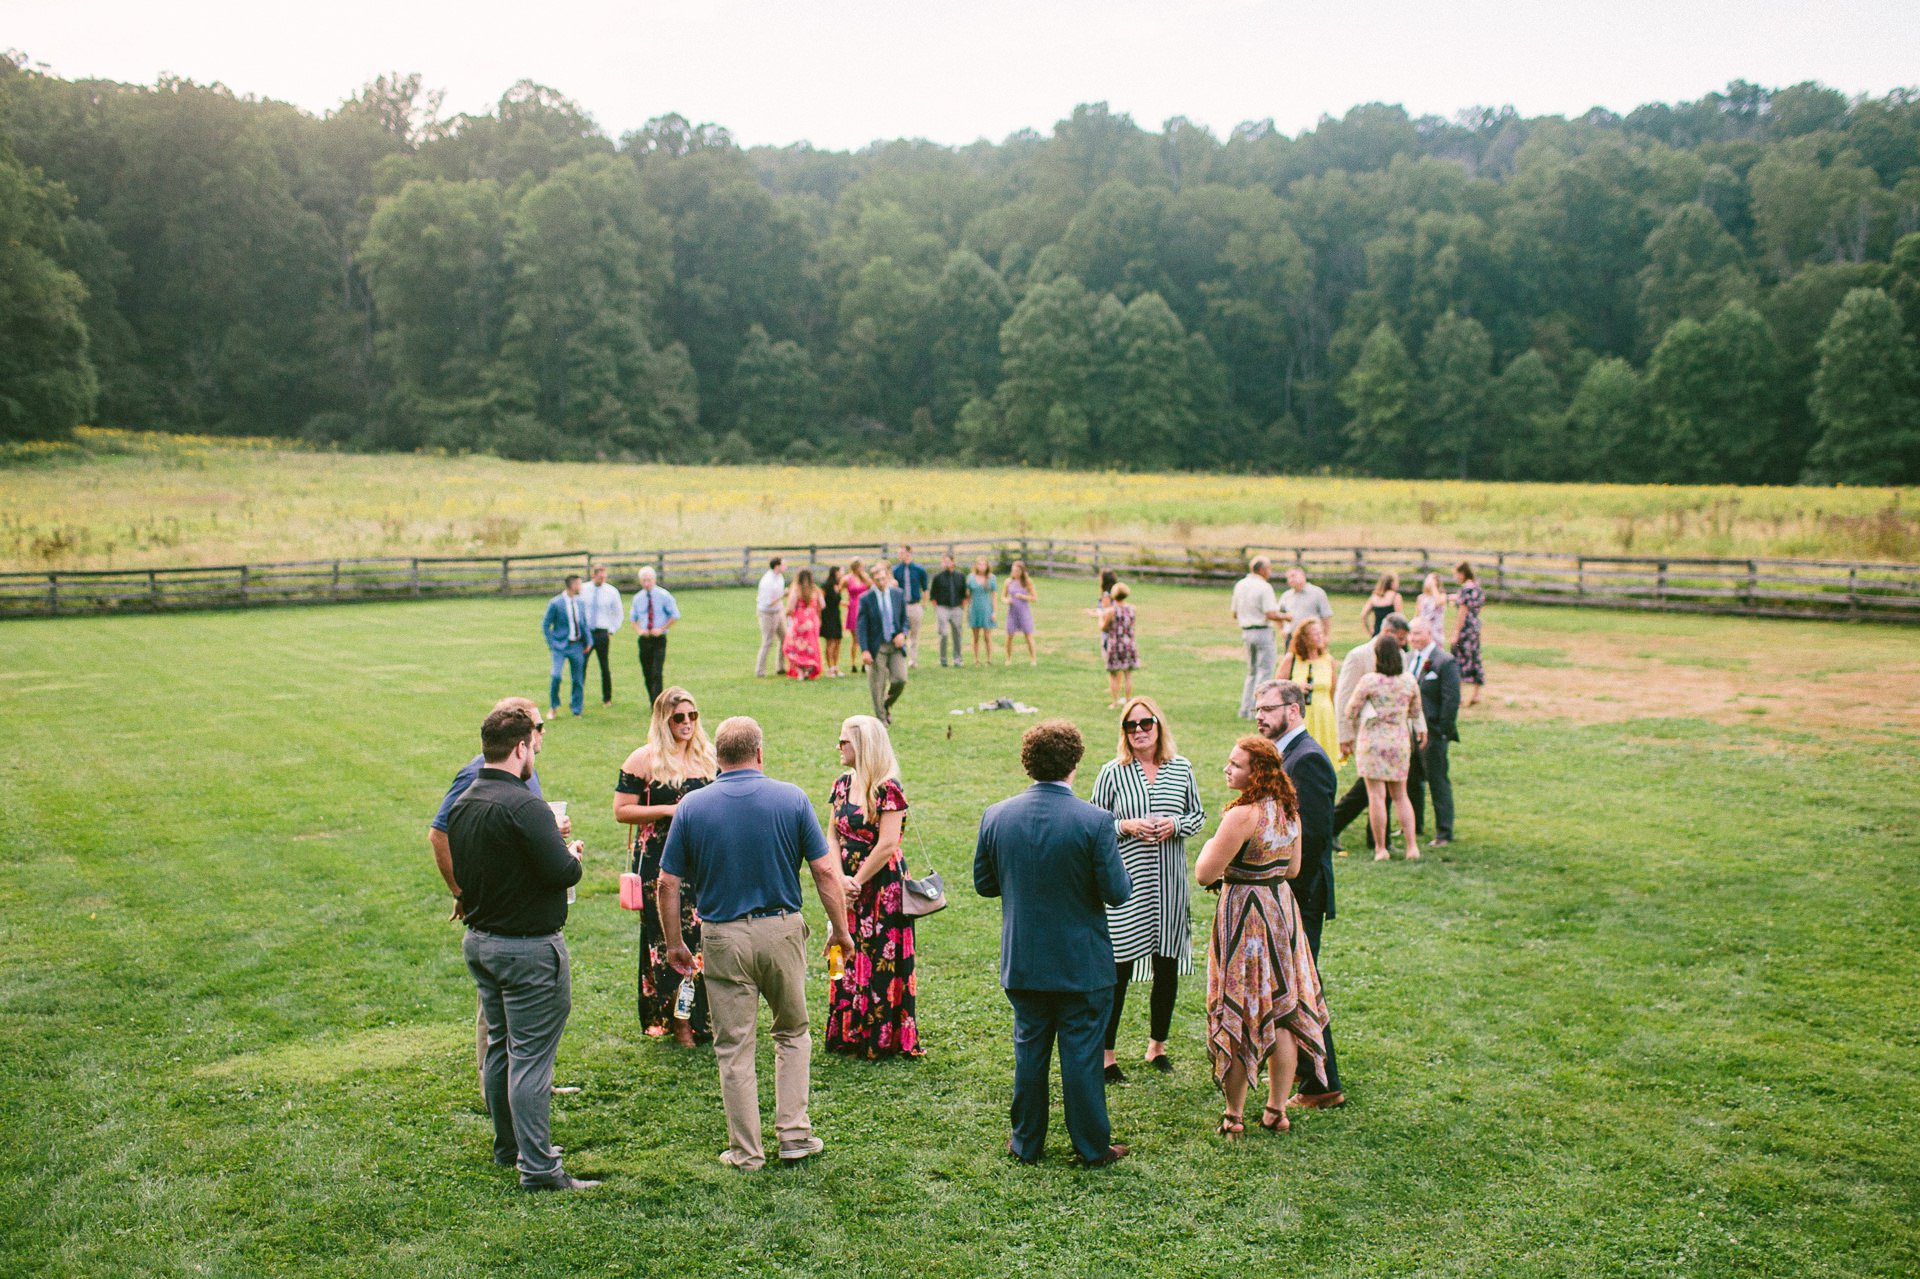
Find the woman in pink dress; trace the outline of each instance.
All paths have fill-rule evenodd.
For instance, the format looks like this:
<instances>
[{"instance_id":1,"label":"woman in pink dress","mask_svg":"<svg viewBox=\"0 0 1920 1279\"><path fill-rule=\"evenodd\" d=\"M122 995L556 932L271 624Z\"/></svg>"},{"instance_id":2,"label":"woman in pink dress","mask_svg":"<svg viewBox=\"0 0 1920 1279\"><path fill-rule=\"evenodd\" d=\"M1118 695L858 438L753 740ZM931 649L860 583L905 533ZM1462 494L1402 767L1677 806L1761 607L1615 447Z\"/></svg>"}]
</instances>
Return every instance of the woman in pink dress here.
<instances>
[{"instance_id":1,"label":"woman in pink dress","mask_svg":"<svg viewBox=\"0 0 1920 1279\"><path fill-rule=\"evenodd\" d=\"M872 588L872 580L860 559L851 560L842 582L846 598L845 631L852 648L850 663L856 671L864 669L866 656L860 648L857 620L860 600L866 591Z\"/></svg>"},{"instance_id":2,"label":"woman in pink dress","mask_svg":"<svg viewBox=\"0 0 1920 1279\"><path fill-rule=\"evenodd\" d=\"M810 680L819 678L823 667L820 638L820 624L823 595L816 586L810 569L801 569L798 574L787 598L788 628L783 650L788 673L792 678Z\"/></svg>"}]
</instances>

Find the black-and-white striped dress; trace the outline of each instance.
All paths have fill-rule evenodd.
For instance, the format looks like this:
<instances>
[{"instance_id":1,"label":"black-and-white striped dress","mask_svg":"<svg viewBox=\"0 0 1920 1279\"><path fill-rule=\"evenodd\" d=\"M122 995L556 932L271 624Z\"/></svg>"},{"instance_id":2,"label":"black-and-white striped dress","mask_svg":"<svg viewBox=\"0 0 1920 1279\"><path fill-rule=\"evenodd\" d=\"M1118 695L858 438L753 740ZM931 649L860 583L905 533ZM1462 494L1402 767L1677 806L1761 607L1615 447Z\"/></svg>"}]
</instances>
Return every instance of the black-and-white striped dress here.
<instances>
[{"instance_id":1,"label":"black-and-white striped dress","mask_svg":"<svg viewBox=\"0 0 1920 1279\"><path fill-rule=\"evenodd\" d=\"M1152 955L1179 959L1180 974L1192 972L1188 870L1184 841L1202 830L1205 818L1189 760L1177 755L1159 767L1150 787L1138 761L1109 761L1098 774L1091 801L1115 814L1119 853L1134 887L1126 903L1107 910L1116 963L1134 962L1133 980L1150 980ZM1176 835L1164 843L1156 844L1118 832L1117 823L1149 816L1167 816L1176 820Z\"/></svg>"}]
</instances>

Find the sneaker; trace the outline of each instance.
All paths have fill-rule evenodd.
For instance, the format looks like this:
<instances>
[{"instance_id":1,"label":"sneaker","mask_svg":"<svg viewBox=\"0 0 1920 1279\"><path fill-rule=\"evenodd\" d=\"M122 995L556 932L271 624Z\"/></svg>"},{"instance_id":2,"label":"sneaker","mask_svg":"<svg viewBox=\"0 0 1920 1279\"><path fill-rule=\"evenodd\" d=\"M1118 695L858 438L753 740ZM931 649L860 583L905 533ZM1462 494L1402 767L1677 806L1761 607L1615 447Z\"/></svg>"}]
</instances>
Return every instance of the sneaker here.
<instances>
[{"instance_id":1,"label":"sneaker","mask_svg":"<svg viewBox=\"0 0 1920 1279\"><path fill-rule=\"evenodd\" d=\"M785 1162L798 1162L809 1158L822 1152L824 1145L824 1141L816 1136L810 1136L802 1142L794 1145L782 1145L779 1151L779 1158Z\"/></svg>"},{"instance_id":2,"label":"sneaker","mask_svg":"<svg viewBox=\"0 0 1920 1279\"><path fill-rule=\"evenodd\" d=\"M533 1192L548 1191L565 1192L586 1190L596 1188L604 1184L598 1180L578 1179L563 1172L556 1177L533 1181L522 1181L521 1188L526 1191Z\"/></svg>"},{"instance_id":3,"label":"sneaker","mask_svg":"<svg viewBox=\"0 0 1920 1279\"><path fill-rule=\"evenodd\" d=\"M730 1148L720 1151L717 1158L721 1164L743 1171L756 1171L763 1167L763 1162L750 1162Z\"/></svg>"}]
</instances>

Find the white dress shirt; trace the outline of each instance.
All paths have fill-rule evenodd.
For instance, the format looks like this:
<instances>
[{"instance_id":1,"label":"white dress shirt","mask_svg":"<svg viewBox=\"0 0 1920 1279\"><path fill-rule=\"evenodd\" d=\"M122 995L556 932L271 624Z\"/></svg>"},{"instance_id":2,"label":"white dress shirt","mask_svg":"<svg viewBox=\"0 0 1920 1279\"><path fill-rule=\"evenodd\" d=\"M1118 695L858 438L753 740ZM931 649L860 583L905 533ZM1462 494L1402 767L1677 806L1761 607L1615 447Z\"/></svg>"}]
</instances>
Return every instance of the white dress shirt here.
<instances>
[{"instance_id":1,"label":"white dress shirt","mask_svg":"<svg viewBox=\"0 0 1920 1279\"><path fill-rule=\"evenodd\" d=\"M1274 592L1270 582L1256 574L1248 574L1236 584L1232 597L1232 611L1241 629L1253 629L1267 627L1271 621L1269 613L1279 611Z\"/></svg>"},{"instance_id":2,"label":"white dress shirt","mask_svg":"<svg viewBox=\"0 0 1920 1279\"><path fill-rule=\"evenodd\" d=\"M587 583L582 592L587 601L587 613L591 628L596 630L617 631L622 623L622 598L618 589L609 582L598 584Z\"/></svg>"},{"instance_id":3,"label":"white dress shirt","mask_svg":"<svg viewBox=\"0 0 1920 1279\"><path fill-rule=\"evenodd\" d=\"M757 599L757 609L761 612L774 612L780 609L785 590L784 576L780 571L770 568L759 581Z\"/></svg>"}]
</instances>

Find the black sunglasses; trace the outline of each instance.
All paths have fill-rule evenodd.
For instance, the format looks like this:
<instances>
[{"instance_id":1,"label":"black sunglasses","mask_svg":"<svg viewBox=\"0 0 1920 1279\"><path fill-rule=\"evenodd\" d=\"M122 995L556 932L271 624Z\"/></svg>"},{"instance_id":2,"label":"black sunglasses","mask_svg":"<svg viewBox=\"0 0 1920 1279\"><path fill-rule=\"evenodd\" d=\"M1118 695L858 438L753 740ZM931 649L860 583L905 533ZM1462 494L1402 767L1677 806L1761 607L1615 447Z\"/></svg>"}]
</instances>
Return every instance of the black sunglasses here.
<instances>
[{"instance_id":1,"label":"black sunglasses","mask_svg":"<svg viewBox=\"0 0 1920 1279\"><path fill-rule=\"evenodd\" d=\"M668 716L672 724L697 723L700 717L698 709L689 711L675 711Z\"/></svg>"},{"instance_id":2,"label":"black sunglasses","mask_svg":"<svg viewBox=\"0 0 1920 1279\"><path fill-rule=\"evenodd\" d=\"M1125 719L1122 723L1123 729L1129 733L1151 729L1157 727L1157 719L1152 717L1146 717L1137 719Z\"/></svg>"}]
</instances>

